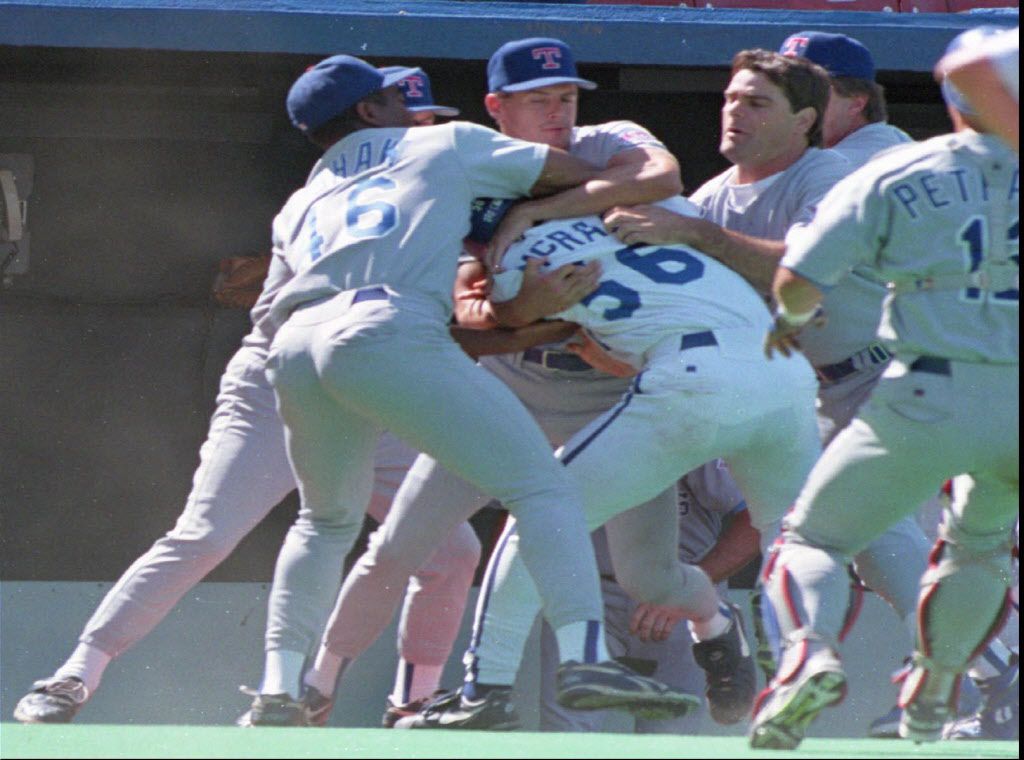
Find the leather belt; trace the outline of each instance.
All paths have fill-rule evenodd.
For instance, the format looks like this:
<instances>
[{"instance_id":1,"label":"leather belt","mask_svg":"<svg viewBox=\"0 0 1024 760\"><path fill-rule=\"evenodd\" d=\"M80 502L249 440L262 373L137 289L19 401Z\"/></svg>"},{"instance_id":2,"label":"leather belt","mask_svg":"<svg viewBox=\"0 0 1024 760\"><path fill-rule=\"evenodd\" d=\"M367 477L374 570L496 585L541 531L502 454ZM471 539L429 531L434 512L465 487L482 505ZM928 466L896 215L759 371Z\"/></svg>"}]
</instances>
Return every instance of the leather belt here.
<instances>
[{"instance_id":1,"label":"leather belt","mask_svg":"<svg viewBox=\"0 0 1024 760\"><path fill-rule=\"evenodd\" d=\"M885 347L879 344L873 344L865 349L837 363L815 367L815 371L820 380L830 383L834 383L856 372L869 364L874 365L882 364L890 359L891 355Z\"/></svg>"},{"instance_id":2,"label":"leather belt","mask_svg":"<svg viewBox=\"0 0 1024 760\"><path fill-rule=\"evenodd\" d=\"M919 356L909 366L909 370L913 372L921 372L947 376L951 376L951 367L950 360L945 358L930 356Z\"/></svg>"},{"instance_id":3,"label":"leather belt","mask_svg":"<svg viewBox=\"0 0 1024 760\"><path fill-rule=\"evenodd\" d=\"M547 350L536 347L530 347L523 352L523 361L539 364L545 368L571 372L585 371L595 369L588 363L576 355L571 353Z\"/></svg>"}]
</instances>

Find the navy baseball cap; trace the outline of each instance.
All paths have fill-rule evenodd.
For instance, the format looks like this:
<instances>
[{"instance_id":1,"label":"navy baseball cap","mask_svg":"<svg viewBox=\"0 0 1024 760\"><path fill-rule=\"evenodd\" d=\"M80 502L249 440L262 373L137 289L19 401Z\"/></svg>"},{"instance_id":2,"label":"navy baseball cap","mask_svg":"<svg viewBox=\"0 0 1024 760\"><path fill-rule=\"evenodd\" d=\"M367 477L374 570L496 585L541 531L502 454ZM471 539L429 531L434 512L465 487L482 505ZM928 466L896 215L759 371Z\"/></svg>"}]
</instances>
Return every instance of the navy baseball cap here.
<instances>
[{"instance_id":1,"label":"navy baseball cap","mask_svg":"<svg viewBox=\"0 0 1024 760\"><path fill-rule=\"evenodd\" d=\"M944 56L966 48L976 48L984 46L987 38L1002 34L1005 29L990 25L974 27L957 35L946 48ZM976 112L962 92L949 81L948 77L944 77L940 86L945 102L966 116L975 116Z\"/></svg>"},{"instance_id":2,"label":"navy baseball cap","mask_svg":"<svg viewBox=\"0 0 1024 760\"><path fill-rule=\"evenodd\" d=\"M833 77L847 77L868 80L875 80L875 69L872 56L865 46L858 41L845 35L811 31L803 31L789 36L782 44L778 52L785 56L805 58L825 69Z\"/></svg>"},{"instance_id":3,"label":"navy baseball cap","mask_svg":"<svg viewBox=\"0 0 1024 760\"><path fill-rule=\"evenodd\" d=\"M418 67L412 69L413 73L406 76L396 84L404 92L406 109L415 112L429 111L442 116L451 117L457 116L460 112L457 108L435 104L432 93L430 81L425 71ZM401 71L408 71L409 69L399 66L389 66L378 69L385 75Z\"/></svg>"},{"instance_id":4,"label":"navy baseball cap","mask_svg":"<svg viewBox=\"0 0 1024 760\"><path fill-rule=\"evenodd\" d=\"M597 85L593 82L579 77L572 51L564 42L553 38L529 38L507 42L490 57L487 70L489 92L519 92L558 84L571 83L588 90L596 89Z\"/></svg>"},{"instance_id":5,"label":"navy baseball cap","mask_svg":"<svg viewBox=\"0 0 1024 760\"><path fill-rule=\"evenodd\" d=\"M388 74L383 73L361 59L347 55L336 55L319 62L305 71L290 88L286 101L288 114L293 124L303 132L310 132L375 92L397 84L404 78L415 73L416 68L403 68Z\"/></svg>"}]
</instances>

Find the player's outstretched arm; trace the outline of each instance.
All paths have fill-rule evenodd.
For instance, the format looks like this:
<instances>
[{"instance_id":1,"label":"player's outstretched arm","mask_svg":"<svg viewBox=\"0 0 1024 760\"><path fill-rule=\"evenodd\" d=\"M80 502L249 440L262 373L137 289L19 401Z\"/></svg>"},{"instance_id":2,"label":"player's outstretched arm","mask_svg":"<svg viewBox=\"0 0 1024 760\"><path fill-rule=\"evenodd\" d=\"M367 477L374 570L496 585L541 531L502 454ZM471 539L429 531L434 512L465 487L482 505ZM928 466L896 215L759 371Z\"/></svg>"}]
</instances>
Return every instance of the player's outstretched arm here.
<instances>
[{"instance_id":1,"label":"player's outstretched arm","mask_svg":"<svg viewBox=\"0 0 1024 760\"><path fill-rule=\"evenodd\" d=\"M492 238L488 255L488 262L499 262L509 246L534 224L544 221L601 213L613 205L646 203L664 199L680 193L682 188L678 163L674 156L664 149L645 146L619 153L610 159L606 168L594 177L568 190L518 204L508 212Z\"/></svg>"},{"instance_id":2,"label":"player's outstretched arm","mask_svg":"<svg viewBox=\"0 0 1024 760\"><path fill-rule=\"evenodd\" d=\"M576 323L559 320L545 320L518 329L498 328L480 330L453 324L449 329L453 338L468 355L474 359L487 355L514 353L539 345L559 342L573 335L579 327Z\"/></svg>"},{"instance_id":3,"label":"player's outstretched arm","mask_svg":"<svg viewBox=\"0 0 1024 760\"><path fill-rule=\"evenodd\" d=\"M778 306L775 316L774 324L765 337L764 346L765 355L771 359L775 350L788 357L795 350L800 348L798 335L808 323L824 324L824 316L819 308L824 294L809 280L784 266L779 267L774 279L772 293Z\"/></svg>"},{"instance_id":4,"label":"player's outstretched arm","mask_svg":"<svg viewBox=\"0 0 1024 760\"><path fill-rule=\"evenodd\" d=\"M454 290L455 316L459 325L479 329L498 327L518 328L563 311L587 296L598 287L601 273L600 263L594 261L585 265L567 264L548 272L541 271L544 259L531 259L526 265L519 291L513 299L497 303L490 300L490 287L485 267L481 262L469 261L460 264Z\"/></svg>"},{"instance_id":5,"label":"player's outstretched arm","mask_svg":"<svg viewBox=\"0 0 1024 760\"><path fill-rule=\"evenodd\" d=\"M754 237L724 228L708 220L680 215L660 207L648 205L618 206L610 209L602 218L609 231L626 244L683 244L710 255L738 273L760 292L766 294L770 291L775 271L785 251L785 243Z\"/></svg>"}]
</instances>

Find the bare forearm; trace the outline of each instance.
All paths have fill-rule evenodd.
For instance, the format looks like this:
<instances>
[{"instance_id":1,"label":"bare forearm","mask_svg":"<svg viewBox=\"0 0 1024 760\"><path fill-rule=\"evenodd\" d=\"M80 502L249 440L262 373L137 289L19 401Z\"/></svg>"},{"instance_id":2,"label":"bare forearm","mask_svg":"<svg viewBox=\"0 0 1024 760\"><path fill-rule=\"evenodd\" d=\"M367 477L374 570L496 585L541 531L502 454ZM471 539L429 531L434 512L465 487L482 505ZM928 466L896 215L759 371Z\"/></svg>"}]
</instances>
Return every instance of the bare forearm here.
<instances>
[{"instance_id":1,"label":"bare forearm","mask_svg":"<svg viewBox=\"0 0 1024 760\"><path fill-rule=\"evenodd\" d=\"M791 314L803 314L813 311L822 300L823 294L813 283L795 272L785 267L779 267L774 277L774 282L772 290L776 301L783 310Z\"/></svg>"},{"instance_id":2,"label":"bare forearm","mask_svg":"<svg viewBox=\"0 0 1024 760\"><path fill-rule=\"evenodd\" d=\"M490 329L473 329L454 324L449 328L453 337L466 353L475 359L481 356L519 352L533 346L561 341L571 336L579 326L574 323L557 320L540 322L517 329L500 328Z\"/></svg>"},{"instance_id":3,"label":"bare forearm","mask_svg":"<svg viewBox=\"0 0 1024 760\"><path fill-rule=\"evenodd\" d=\"M689 244L718 260L741 275L761 293L768 294L771 290L773 279L779 263L785 252L785 246L783 242L752 237L736 231L726 229L709 221L699 220L700 224L695 226L696 236Z\"/></svg>"},{"instance_id":4,"label":"bare forearm","mask_svg":"<svg viewBox=\"0 0 1024 760\"><path fill-rule=\"evenodd\" d=\"M749 513L745 510L733 516L715 546L697 565L708 574L713 583L718 583L728 578L740 570L756 557L760 549L760 534L750 523Z\"/></svg>"}]
</instances>

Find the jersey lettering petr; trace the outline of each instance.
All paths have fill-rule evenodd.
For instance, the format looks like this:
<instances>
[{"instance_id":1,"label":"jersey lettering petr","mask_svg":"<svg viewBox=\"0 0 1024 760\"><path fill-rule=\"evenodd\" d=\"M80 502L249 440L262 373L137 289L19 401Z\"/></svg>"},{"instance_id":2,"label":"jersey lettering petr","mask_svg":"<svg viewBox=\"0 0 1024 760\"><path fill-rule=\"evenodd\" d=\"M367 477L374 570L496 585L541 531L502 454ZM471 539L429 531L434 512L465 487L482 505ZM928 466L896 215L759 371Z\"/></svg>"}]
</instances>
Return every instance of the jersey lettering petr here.
<instances>
[{"instance_id":1,"label":"jersey lettering petr","mask_svg":"<svg viewBox=\"0 0 1024 760\"><path fill-rule=\"evenodd\" d=\"M996 137L967 131L892 150L837 185L822 201L819 214L808 228L789 238L782 264L827 290L856 265L870 266L883 281L894 284L885 301L878 337L897 353L934 355L962 361L1016 364L1019 360L1019 166L1017 156Z\"/></svg>"},{"instance_id":2,"label":"jersey lettering petr","mask_svg":"<svg viewBox=\"0 0 1024 760\"><path fill-rule=\"evenodd\" d=\"M597 260L602 264L602 279L597 289L579 303L551 317L575 322L587 328L615 357L641 368L645 351L666 335L724 328L765 328L771 320L763 300L742 277L713 259L686 246L626 246L607 232L598 216L552 221L534 228L508 250L503 261L505 271L496 275L491 298L498 302L513 298L519 289L526 260L538 257L547 258L545 269ZM678 213L698 214L695 208L680 197L662 204Z\"/></svg>"},{"instance_id":3,"label":"jersey lettering petr","mask_svg":"<svg viewBox=\"0 0 1024 760\"><path fill-rule=\"evenodd\" d=\"M293 194L273 223L273 259L267 283L284 282L272 302L266 318L277 328L299 304L369 285L387 285L398 297L424 304L432 313L451 314L452 286L462 239L469 230L469 208L474 197L514 198L527 195L538 178L547 156L548 146L514 140L487 128L463 122L453 122L436 127L366 129L352 133L328 149L314 167L305 186Z\"/></svg>"}]
</instances>

